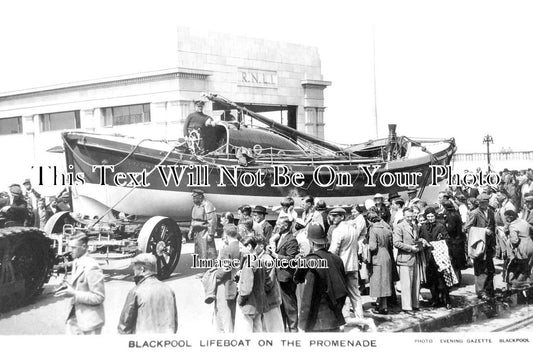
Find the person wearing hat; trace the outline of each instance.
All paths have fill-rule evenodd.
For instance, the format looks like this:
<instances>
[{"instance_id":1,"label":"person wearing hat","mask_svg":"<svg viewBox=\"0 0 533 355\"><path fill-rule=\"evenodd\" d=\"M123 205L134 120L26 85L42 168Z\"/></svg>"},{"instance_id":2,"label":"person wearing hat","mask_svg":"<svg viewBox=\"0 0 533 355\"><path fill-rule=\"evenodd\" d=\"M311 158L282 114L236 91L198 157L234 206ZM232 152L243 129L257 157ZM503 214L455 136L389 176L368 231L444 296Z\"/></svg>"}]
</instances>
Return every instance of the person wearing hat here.
<instances>
[{"instance_id":1,"label":"person wearing hat","mask_svg":"<svg viewBox=\"0 0 533 355\"><path fill-rule=\"evenodd\" d=\"M451 301L449 295L449 287L446 283L443 272L440 270L433 253L434 246L430 243L441 241L448 241L449 237L447 230L444 224L437 220L437 213L434 208L426 208L424 213L426 221L420 228L420 238L425 241L424 245L425 249L425 255L427 263L426 272L426 283L429 287L431 292L432 298L431 306L435 307L446 306L446 308L451 309ZM443 204L448 205L452 203L449 201L444 201ZM449 259L448 252L445 257ZM451 263L447 260L448 265Z\"/></svg>"},{"instance_id":2,"label":"person wearing hat","mask_svg":"<svg viewBox=\"0 0 533 355\"><path fill-rule=\"evenodd\" d=\"M524 198L524 207L521 214L521 218L524 220L532 226L533 226L533 194L527 194Z\"/></svg>"},{"instance_id":3,"label":"person wearing hat","mask_svg":"<svg viewBox=\"0 0 533 355\"><path fill-rule=\"evenodd\" d=\"M309 332L336 332L340 331L340 327L346 323L342 311L348 293L346 289L344 263L340 257L327 251L327 239L321 225L317 223L311 223L308 227L308 238L311 244L311 253L305 257L311 267L310 259L317 264L325 262L328 267L311 269L307 268L300 268L295 272L294 279L297 283L303 283L303 288L302 301L299 313L299 327L302 331Z\"/></svg>"},{"instance_id":4,"label":"person wearing hat","mask_svg":"<svg viewBox=\"0 0 533 355\"><path fill-rule=\"evenodd\" d=\"M479 206L470 213L469 218L464 227L466 233L470 236L469 234L471 227L485 228L485 252L477 258L473 260L475 279L475 290L479 299L487 299L493 296L494 290L493 278L495 271L493 260L495 253L496 244L495 235L495 221L494 212L488 207L490 196L484 193L479 195L477 199Z\"/></svg>"},{"instance_id":5,"label":"person wearing hat","mask_svg":"<svg viewBox=\"0 0 533 355\"><path fill-rule=\"evenodd\" d=\"M234 331L236 309L237 293L237 285L235 278L239 268L231 267L221 267L216 270L215 276L217 281L216 296L214 307L214 320L216 329L218 333L233 333ZM241 260L241 254L238 230L236 226L232 224L226 224L223 229L224 244L221 248L220 254L218 258L223 261Z\"/></svg>"},{"instance_id":6,"label":"person wearing hat","mask_svg":"<svg viewBox=\"0 0 533 355\"><path fill-rule=\"evenodd\" d=\"M254 230L258 236L262 236L266 240L268 244L272 236L273 228L271 224L266 220L267 211L265 207L257 205L252 211L252 214L254 222Z\"/></svg>"},{"instance_id":7,"label":"person wearing hat","mask_svg":"<svg viewBox=\"0 0 533 355\"><path fill-rule=\"evenodd\" d=\"M89 237L83 232L78 232L71 236L68 243L74 260L72 266L72 273L69 282L64 282L62 286L56 291L55 296L60 297L71 297L68 309L68 316L66 322L66 333L72 335L89 335L100 334L105 322L104 302L105 296L104 273L96 260L89 256L88 251L88 245Z\"/></svg>"},{"instance_id":8,"label":"person wearing hat","mask_svg":"<svg viewBox=\"0 0 533 355\"><path fill-rule=\"evenodd\" d=\"M339 207L331 210L330 214L332 217L332 225L336 226L332 234L331 244L329 248L329 252L339 256L343 262L345 271L345 281L348 294L355 317L360 320L363 319L363 305L362 298L359 291L359 282L358 273L359 269L358 250L358 242L361 234L361 230L357 230L349 223L345 219L346 210ZM351 316L348 311L346 316Z\"/></svg>"},{"instance_id":9,"label":"person wearing hat","mask_svg":"<svg viewBox=\"0 0 533 355\"><path fill-rule=\"evenodd\" d=\"M267 245L265 239L261 237L256 237L255 240L257 244L255 248L255 252L264 272L265 288L265 301L262 316L262 331L270 333L279 333L284 331L283 317L281 311L281 296L280 285L277 278L277 269L272 267L274 260L272 256L266 250Z\"/></svg>"},{"instance_id":10,"label":"person wearing hat","mask_svg":"<svg viewBox=\"0 0 533 355\"><path fill-rule=\"evenodd\" d=\"M7 221L5 226L28 226L30 221L31 215L31 210L28 205L26 200L23 195L20 185L16 184L9 185L9 194L6 194L2 200L5 205L1 208L0 212L4 215Z\"/></svg>"},{"instance_id":11,"label":"person wearing hat","mask_svg":"<svg viewBox=\"0 0 533 355\"><path fill-rule=\"evenodd\" d=\"M401 301L402 311L410 315L419 309L419 298L421 279L424 275L421 275L421 261L422 243L419 239L419 228L414 222L414 215L411 209L404 210L404 219L393 227L393 245L398 251L396 262L399 268L399 272L401 288Z\"/></svg>"},{"instance_id":12,"label":"person wearing hat","mask_svg":"<svg viewBox=\"0 0 533 355\"><path fill-rule=\"evenodd\" d=\"M316 223L321 224L325 232L327 229L325 228L323 218L321 212L316 210L315 202L315 198L311 196L305 196L302 200L301 206L303 210L301 219L303 220L303 225L305 229L310 223Z\"/></svg>"},{"instance_id":13,"label":"person wearing hat","mask_svg":"<svg viewBox=\"0 0 533 355\"><path fill-rule=\"evenodd\" d=\"M224 110L220 117L221 121L225 121L227 122L234 121L236 120L235 116L232 115L231 110Z\"/></svg>"},{"instance_id":14,"label":"person wearing hat","mask_svg":"<svg viewBox=\"0 0 533 355\"><path fill-rule=\"evenodd\" d=\"M32 215L29 222L30 223L32 222L31 219L33 219L33 224L31 226L39 227L39 213L37 207L38 200L42 197L34 188L33 190L30 179L25 179L23 183L23 193L28 205L28 208L31 208L32 212Z\"/></svg>"},{"instance_id":15,"label":"person wearing hat","mask_svg":"<svg viewBox=\"0 0 533 355\"><path fill-rule=\"evenodd\" d=\"M318 200L316 203L315 207L315 211L319 213L322 217L322 221L324 226L324 231L328 231L330 227L330 225L328 217L327 206L326 202L322 200Z\"/></svg>"},{"instance_id":16,"label":"person wearing hat","mask_svg":"<svg viewBox=\"0 0 533 355\"><path fill-rule=\"evenodd\" d=\"M191 226L188 235L189 240L194 238L195 248L195 254L198 254L198 258L203 259L216 259L217 253L214 237L215 239L217 222L216 208L209 200L205 199L203 190L195 189L192 191L193 205L191 219Z\"/></svg>"},{"instance_id":17,"label":"person wearing hat","mask_svg":"<svg viewBox=\"0 0 533 355\"><path fill-rule=\"evenodd\" d=\"M251 206L247 205L243 205L239 207L238 206L237 213L238 222L237 224L239 232L239 233L242 237L246 233L246 229L244 225L245 221L251 220L253 225L253 219L251 215L252 214L252 210Z\"/></svg>"},{"instance_id":18,"label":"person wearing hat","mask_svg":"<svg viewBox=\"0 0 533 355\"><path fill-rule=\"evenodd\" d=\"M377 213L379 217L387 223L389 223L391 218L390 210L389 209L384 203L384 198L382 194L378 193L376 194L375 194L373 198L374 202L374 208Z\"/></svg>"},{"instance_id":19,"label":"person wearing hat","mask_svg":"<svg viewBox=\"0 0 533 355\"><path fill-rule=\"evenodd\" d=\"M376 298L376 312L380 314L388 314L388 309L387 298L393 296L394 287L393 283L398 280L397 273L393 279L393 271L397 270L393 264L392 241L392 230L390 226L382 220L373 210L366 215L370 223L369 232L369 243L371 271L370 278L370 297Z\"/></svg>"},{"instance_id":20,"label":"person wearing hat","mask_svg":"<svg viewBox=\"0 0 533 355\"><path fill-rule=\"evenodd\" d=\"M533 227L526 222L525 220L518 218L518 214L512 210L505 211L505 216L507 224L505 233L508 235L511 248L510 259L507 270L507 278L503 279L507 281L508 286L512 286L519 287L531 277L531 261L533 257L533 241L531 237L533 234Z\"/></svg>"},{"instance_id":21,"label":"person wearing hat","mask_svg":"<svg viewBox=\"0 0 533 355\"><path fill-rule=\"evenodd\" d=\"M156 267L157 259L153 254L147 253L140 253L132 259L133 274L136 285L129 291L120 316L118 327L119 334L172 334L177 332L178 326L178 316L175 293L168 285L158 280Z\"/></svg>"},{"instance_id":22,"label":"person wearing hat","mask_svg":"<svg viewBox=\"0 0 533 355\"><path fill-rule=\"evenodd\" d=\"M209 116L203 113L205 102L198 100L194 102L195 111L188 115L184 123L183 130L184 137L188 137L191 132L195 131L199 133L200 138L199 147L207 152L212 150L215 139L214 134L214 128L216 125L215 121Z\"/></svg>"},{"instance_id":23,"label":"person wearing hat","mask_svg":"<svg viewBox=\"0 0 533 355\"><path fill-rule=\"evenodd\" d=\"M280 285L281 297L282 301L281 310L284 324L286 332L297 332L298 322L298 303L296 293L296 285L293 279L294 269L290 267L278 268L277 277ZM297 240L291 231L291 223L286 217L280 221L279 230L279 237L276 236L277 244L269 246L268 250L273 258L282 259L289 261L295 258L300 253L299 245Z\"/></svg>"},{"instance_id":24,"label":"person wearing hat","mask_svg":"<svg viewBox=\"0 0 533 355\"><path fill-rule=\"evenodd\" d=\"M257 239L252 237L243 240L243 245L251 257L250 262L245 261L241 270L238 285L239 292L237 298L237 303L240 308L236 311L235 322L235 333L243 333L262 332L262 317L265 310L266 303L265 280L266 275L265 271L259 264L257 258L259 250L257 247ZM265 238L261 238L263 243Z\"/></svg>"},{"instance_id":25,"label":"person wearing hat","mask_svg":"<svg viewBox=\"0 0 533 355\"><path fill-rule=\"evenodd\" d=\"M71 211L70 197L70 193L66 188L59 196L56 206L59 211Z\"/></svg>"},{"instance_id":26,"label":"person wearing hat","mask_svg":"<svg viewBox=\"0 0 533 355\"><path fill-rule=\"evenodd\" d=\"M504 227L506 223L505 212L511 210L516 212L516 208L511 201L506 190L502 188L497 191L493 196L495 198L489 201L489 206L494 203L495 220L496 226L496 252L495 257L504 261L503 266L503 272L505 275L506 267L510 258L507 238L504 232Z\"/></svg>"}]
</instances>

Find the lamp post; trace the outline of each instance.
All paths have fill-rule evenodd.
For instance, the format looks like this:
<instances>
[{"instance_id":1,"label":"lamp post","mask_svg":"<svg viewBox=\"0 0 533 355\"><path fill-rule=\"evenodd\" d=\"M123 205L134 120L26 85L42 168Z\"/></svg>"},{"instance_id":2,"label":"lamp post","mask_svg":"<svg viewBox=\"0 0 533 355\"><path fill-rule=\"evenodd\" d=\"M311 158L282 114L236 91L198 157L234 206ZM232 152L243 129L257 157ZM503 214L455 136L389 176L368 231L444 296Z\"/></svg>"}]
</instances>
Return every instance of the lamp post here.
<instances>
[{"instance_id":1,"label":"lamp post","mask_svg":"<svg viewBox=\"0 0 533 355\"><path fill-rule=\"evenodd\" d=\"M492 171L491 170L490 165L490 152L489 145L492 143L494 143L493 138L493 137L488 134L483 138L483 143L486 143L487 147L487 154L488 172Z\"/></svg>"}]
</instances>

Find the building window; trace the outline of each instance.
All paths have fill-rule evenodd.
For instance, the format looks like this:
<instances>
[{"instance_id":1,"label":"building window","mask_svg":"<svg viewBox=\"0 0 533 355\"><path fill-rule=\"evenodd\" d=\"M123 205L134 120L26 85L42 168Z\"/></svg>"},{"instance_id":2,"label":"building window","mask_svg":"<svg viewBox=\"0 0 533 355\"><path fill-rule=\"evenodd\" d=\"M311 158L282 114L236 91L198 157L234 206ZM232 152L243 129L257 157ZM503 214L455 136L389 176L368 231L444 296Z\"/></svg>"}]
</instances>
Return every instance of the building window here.
<instances>
[{"instance_id":1,"label":"building window","mask_svg":"<svg viewBox=\"0 0 533 355\"><path fill-rule=\"evenodd\" d=\"M42 114L40 120L40 132L63 130L68 129L76 129L81 127L80 122L80 115L79 111L68 111L66 112L62 112Z\"/></svg>"},{"instance_id":2,"label":"building window","mask_svg":"<svg viewBox=\"0 0 533 355\"><path fill-rule=\"evenodd\" d=\"M141 123L150 122L150 104L140 104L136 105L120 106L105 108L104 115L104 122L105 126L110 127L108 126L123 125Z\"/></svg>"},{"instance_id":3,"label":"building window","mask_svg":"<svg viewBox=\"0 0 533 355\"><path fill-rule=\"evenodd\" d=\"M20 116L18 117L17 117L0 118L0 135L15 134L22 133L22 117Z\"/></svg>"}]
</instances>

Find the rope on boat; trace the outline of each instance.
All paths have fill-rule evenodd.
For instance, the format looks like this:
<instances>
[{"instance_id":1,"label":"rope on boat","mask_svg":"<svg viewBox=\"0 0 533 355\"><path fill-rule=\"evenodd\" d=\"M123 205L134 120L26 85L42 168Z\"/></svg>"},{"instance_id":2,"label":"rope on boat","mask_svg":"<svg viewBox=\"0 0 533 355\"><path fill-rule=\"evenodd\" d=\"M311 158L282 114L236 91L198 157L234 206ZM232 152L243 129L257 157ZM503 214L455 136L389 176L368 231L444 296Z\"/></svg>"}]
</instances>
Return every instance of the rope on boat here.
<instances>
[{"instance_id":1,"label":"rope on boat","mask_svg":"<svg viewBox=\"0 0 533 355\"><path fill-rule=\"evenodd\" d=\"M89 228L93 227L94 226L101 221L103 217L107 215L110 212L121 202L134 191L137 186L135 185L136 186L132 186L130 190L118 201L111 207L102 214ZM170 155L176 148L177 147L172 147L172 149L168 151L166 155L147 173L147 177L151 175Z\"/></svg>"},{"instance_id":2,"label":"rope on boat","mask_svg":"<svg viewBox=\"0 0 533 355\"><path fill-rule=\"evenodd\" d=\"M145 138L138 142L130 152L121 160L118 163L111 165L113 168L118 166L122 164L133 155L140 145L144 142L148 141L160 143L168 143L168 142L161 140L152 140L154 139ZM64 137L63 136L63 140L65 145L72 153L77 159L83 163L88 166L93 166L94 164L88 162L81 157L70 145ZM176 148L178 148L186 144L187 143L182 143L175 145L171 151L172 151Z\"/></svg>"}]
</instances>

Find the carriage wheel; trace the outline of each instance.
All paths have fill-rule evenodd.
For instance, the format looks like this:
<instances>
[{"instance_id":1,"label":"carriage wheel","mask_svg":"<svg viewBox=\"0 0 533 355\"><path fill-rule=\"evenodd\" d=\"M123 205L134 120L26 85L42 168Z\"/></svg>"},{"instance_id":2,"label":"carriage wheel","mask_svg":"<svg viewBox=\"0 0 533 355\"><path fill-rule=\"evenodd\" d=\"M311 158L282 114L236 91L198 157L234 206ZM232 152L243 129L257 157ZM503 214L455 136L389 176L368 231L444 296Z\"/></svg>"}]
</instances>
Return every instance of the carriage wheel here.
<instances>
[{"instance_id":1,"label":"carriage wheel","mask_svg":"<svg viewBox=\"0 0 533 355\"><path fill-rule=\"evenodd\" d=\"M170 218L160 216L156 216L149 219L142 227L138 237L138 244L141 251L155 255L157 259L157 271L159 279L165 279L169 277L177 266L180 257L182 242L182 237L181 232L177 224Z\"/></svg>"}]
</instances>

